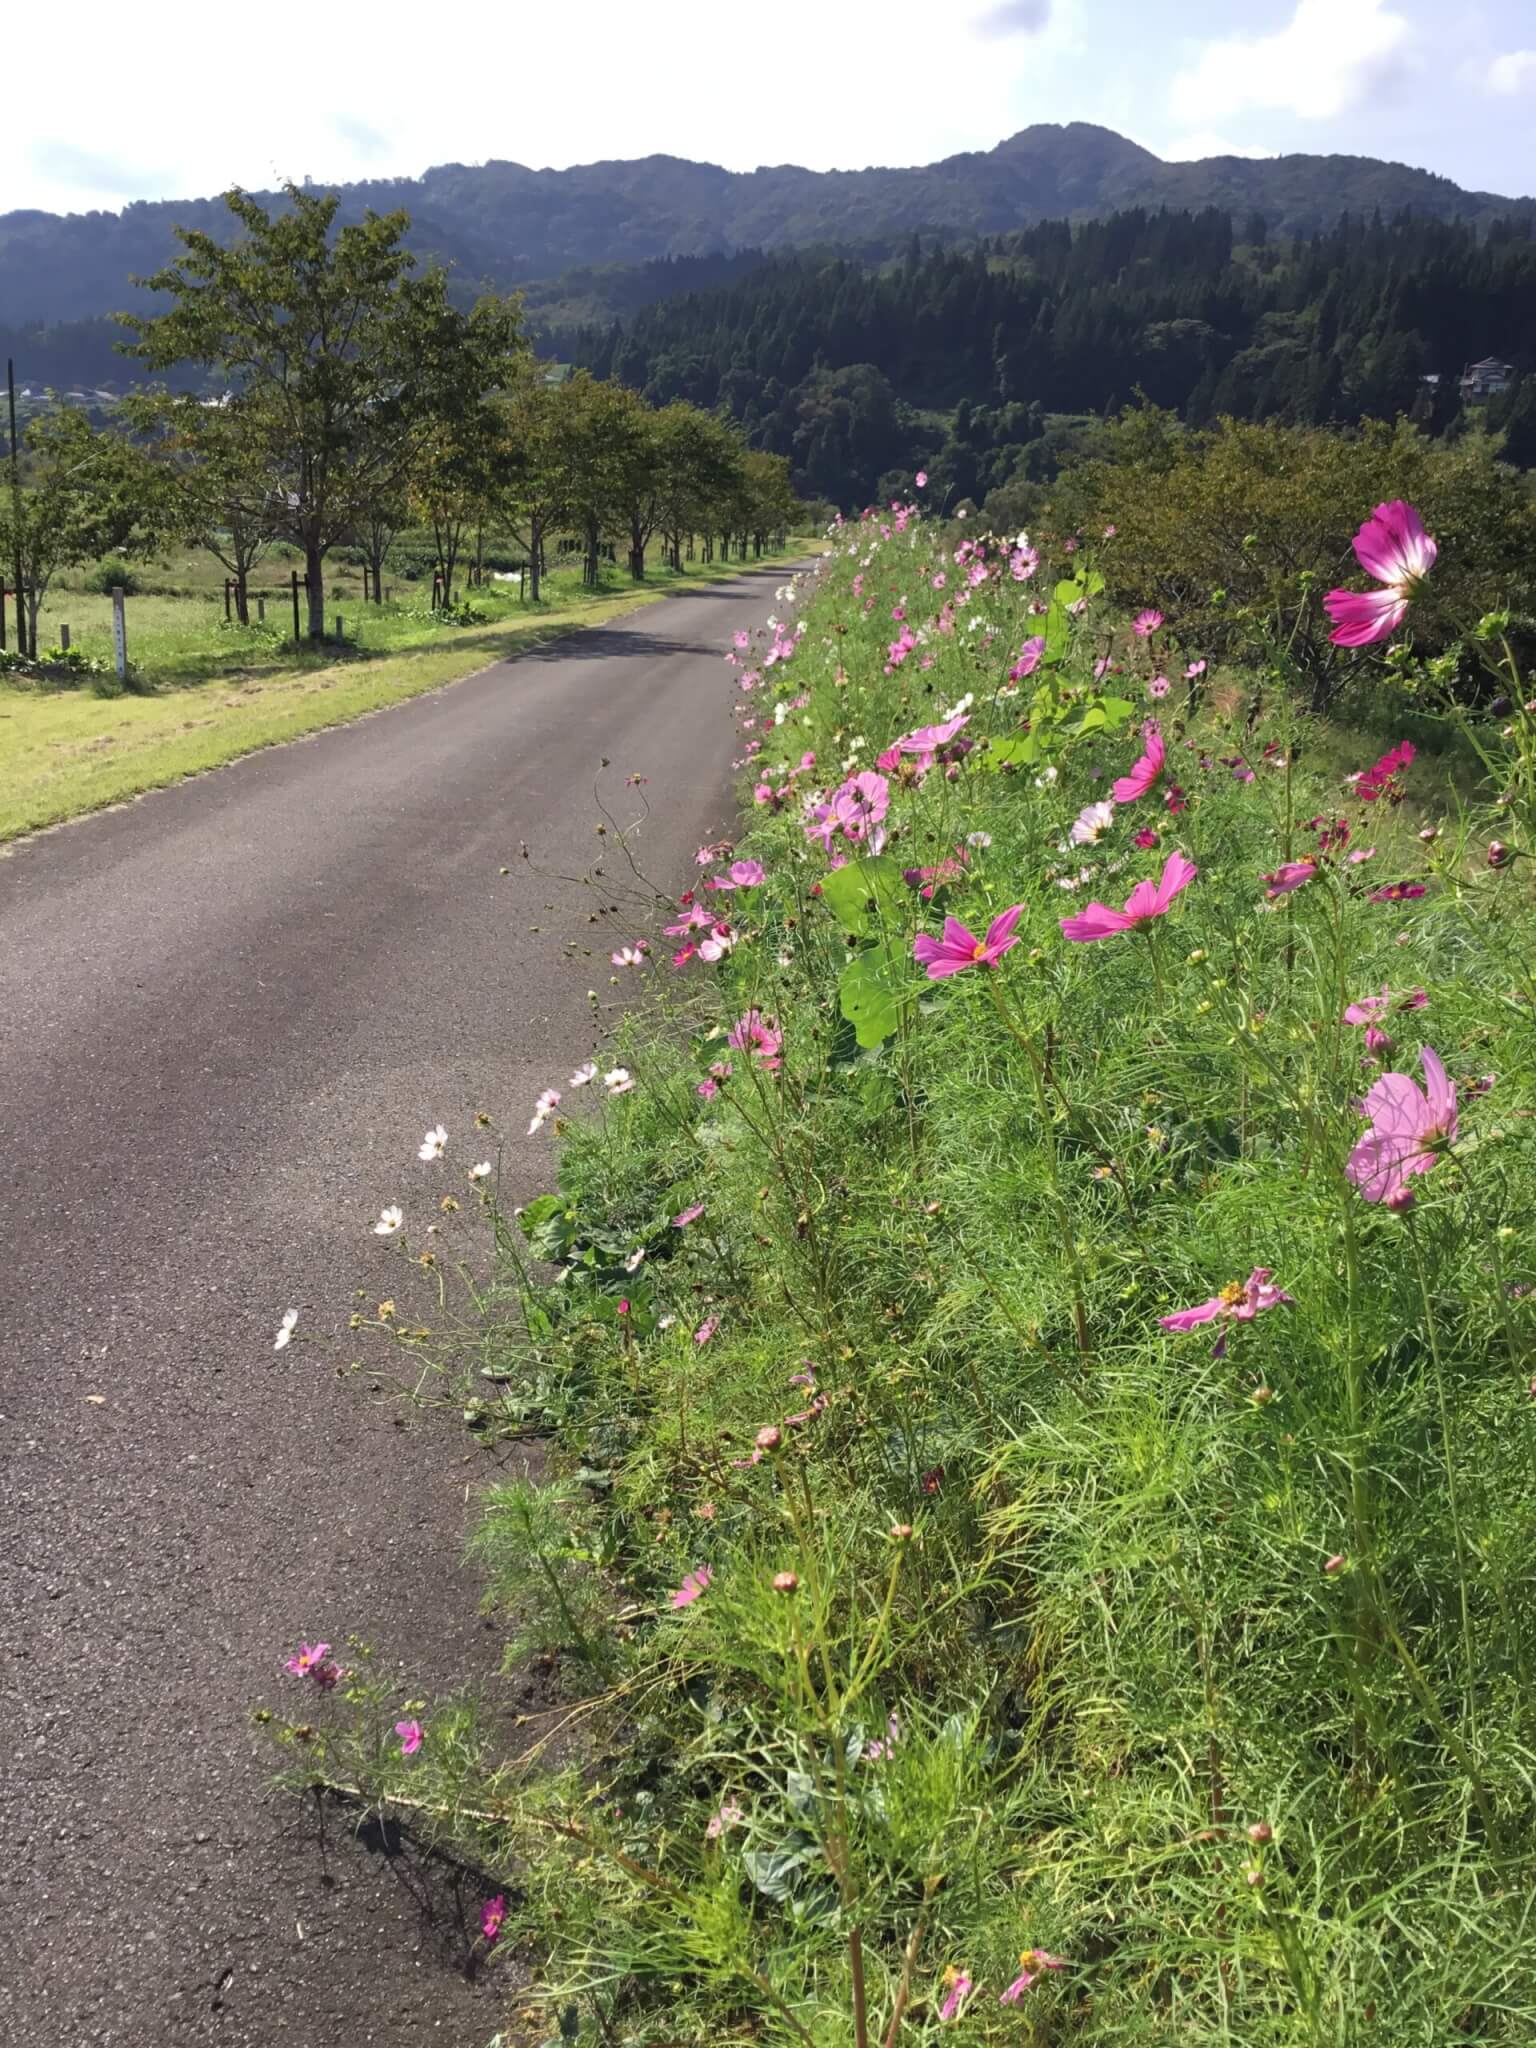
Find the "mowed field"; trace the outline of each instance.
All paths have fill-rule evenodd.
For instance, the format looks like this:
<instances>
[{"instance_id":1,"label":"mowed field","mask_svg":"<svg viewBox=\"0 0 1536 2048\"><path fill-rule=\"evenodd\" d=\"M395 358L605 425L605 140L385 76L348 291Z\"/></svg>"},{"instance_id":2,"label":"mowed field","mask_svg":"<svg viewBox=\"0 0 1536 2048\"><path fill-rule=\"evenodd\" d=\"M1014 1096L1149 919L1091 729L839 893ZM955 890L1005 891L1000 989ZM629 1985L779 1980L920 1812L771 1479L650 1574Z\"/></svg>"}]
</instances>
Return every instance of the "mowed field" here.
<instances>
[{"instance_id":1,"label":"mowed field","mask_svg":"<svg viewBox=\"0 0 1536 2048\"><path fill-rule=\"evenodd\" d=\"M556 567L544 581L538 606L520 599L516 580L455 590L483 618L466 626L446 623L430 611L431 580L385 579L392 601L378 607L363 600L361 570L337 561L327 570L327 632L342 618L345 643L294 645L288 560L263 563L252 580L252 625L225 622L221 567L206 555L182 554L135 572L147 588L127 600L128 655L140 686L124 694L101 694L114 682L85 675L68 687L0 677L0 842L219 765L257 748L330 726L461 678L498 659L584 624L598 624L677 590L729 573L724 564L687 563L680 574L663 565L657 549L643 585L610 565L598 590L583 588L578 565ZM72 648L112 666L111 597L83 589L78 578L56 585L41 613L38 639L43 650L57 646L67 623ZM792 543L783 560L804 556L817 543ZM266 625L255 624L256 594L265 597Z\"/></svg>"}]
</instances>

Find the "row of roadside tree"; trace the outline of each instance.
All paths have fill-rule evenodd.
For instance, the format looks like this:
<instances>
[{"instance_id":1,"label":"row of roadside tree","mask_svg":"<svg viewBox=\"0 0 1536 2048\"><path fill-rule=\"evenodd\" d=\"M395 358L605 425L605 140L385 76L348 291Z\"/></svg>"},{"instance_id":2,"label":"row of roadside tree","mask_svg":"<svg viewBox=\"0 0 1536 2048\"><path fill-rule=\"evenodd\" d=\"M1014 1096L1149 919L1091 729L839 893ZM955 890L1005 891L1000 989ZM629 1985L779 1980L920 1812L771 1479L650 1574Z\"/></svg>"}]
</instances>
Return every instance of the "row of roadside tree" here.
<instances>
[{"instance_id":1,"label":"row of roadside tree","mask_svg":"<svg viewBox=\"0 0 1536 2048\"><path fill-rule=\"evenodd\" d=\"M428 531L445 596L477 535L490 526L511 537L525 558L533 601L552 539L575 535L594 584L605 544L622 546L637 581L656 538L679 566L686 540L757 546L792 527L797 509L785 459L747 449L729 422L684 402L653 408L627 388L579 373L563 379L531 356L516 300L486 298L464 309L442 270L417 271L404 242L409 217L395 213L336 228L336 198L289 187L283 209L270 212L240 191L227 196L236 232L228 242L184 231L179 259L146 282L164 296L165 311L124 319L148 377L199 367L205 383L193 394L146 383L103 426L80 409L53 409L31 424L0 503L0 576L26 594L17 631L20 653L36 655L37 613L58 570L107 553L150 554L175 541L205 547L224 564L244 623L250 574L268 546L283 541L303 555L310 637L324 637L324 563L338 545L360 550L378 596L392 543L407 526Z\"/></svg>"}]
</instances>

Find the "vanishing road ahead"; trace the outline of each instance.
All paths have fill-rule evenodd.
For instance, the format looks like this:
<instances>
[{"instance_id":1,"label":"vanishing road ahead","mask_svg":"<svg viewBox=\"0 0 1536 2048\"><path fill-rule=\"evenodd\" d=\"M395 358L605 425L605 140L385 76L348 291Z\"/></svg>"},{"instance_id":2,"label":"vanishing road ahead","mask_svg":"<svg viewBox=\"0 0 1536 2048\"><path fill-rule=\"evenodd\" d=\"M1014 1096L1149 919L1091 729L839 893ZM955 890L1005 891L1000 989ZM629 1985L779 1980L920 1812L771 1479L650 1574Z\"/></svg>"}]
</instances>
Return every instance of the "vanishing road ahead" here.
<instances>
[{"instance_id":1,"label":"vanishing road ahead","mask_svg":"<svg viewBox=\"0 0 1536 2048\"><path fill-rule=\"evenodd\" d=\"M621 811L624 773L649 777L640 860L664 887L686 885L695 847L731 825L728 636L768 613L780 572L755 571L546 646L454 686L23 843L0 866L0 1570L0 2043L6 2048L480 2047L497 2025L496 1991L469 1968L476 1895L267 1789L275 1764L249 1719L252 1703L284 1695L281 1660L298 1640L366 1633L388 1662L433 1688L494 1679L499 1643L460 1564L468 1485L485 1475L457 1432L430 1425L403 1429L334 1370L360 1351L347 1313L401 1289L400 1255L370 1233L380 1205L397 1199L420 1224L491 1145L471 1122L480 1107L495 1113L513 1200L547 1184L548 1138L523 1139L532 1100L596 1047L586 988L607 989L609 949L631 933L518 861L520 839L545 869L582 874L598 850L591 785L601 755ZM441 1120L451 1135L448 1161L418 1163L422 1131ZM292 1305L305 1341L273 1353L279 1314Z\"/></svg>"}]
</instances>

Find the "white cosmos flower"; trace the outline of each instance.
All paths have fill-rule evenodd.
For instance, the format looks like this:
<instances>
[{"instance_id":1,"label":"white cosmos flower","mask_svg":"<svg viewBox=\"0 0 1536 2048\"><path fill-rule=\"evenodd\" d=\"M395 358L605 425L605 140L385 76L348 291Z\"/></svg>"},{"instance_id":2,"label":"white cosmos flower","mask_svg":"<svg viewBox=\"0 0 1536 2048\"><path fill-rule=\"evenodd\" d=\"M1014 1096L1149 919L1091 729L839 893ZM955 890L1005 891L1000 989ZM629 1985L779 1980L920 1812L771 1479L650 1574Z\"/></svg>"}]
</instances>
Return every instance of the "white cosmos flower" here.
<instances>
[{"instance_id":1,"label":"white cosmos flower","mask_svg":"<svg viewBox=\"0 0 1536 2048\"><path fill-rule=\"evenodd\" d=\"M616 1067L603 1075L604 1084L610 1097L615 1097L632 1090L635 1084L633 1078L626 1068Z\"/></svg>"},{"instance_id":2,"label":"white cosmos flower","mask_svg":"<svg viewBox=\"0 0 1536 2048\"><path fill-rule=\"evenodd\" d=\"M428 1130L420 1147L418 1156L423 1161L432 1161L442 1157L447 1143L447 1133L445 1128L440 1124Z\"/></svg>"},{"instance_id":3,"label":"white cosmos flower","mask_svg":"<svg viewBox=\"0 0 1536 2048\"><path fill-rule=\"evenodd\" d=\"M373 1227L374 1234L385 1236L396 1234L403 1226L403 1211L399 1205L389 1205L382 1209L376 1223Z\"/></svg>"},{"instance_id":4,"label":"white cosmos flower","mask_svg":"<svg viewBox=\"0 0 1536 2048\"><path fill-rule=\"evenodd\" d=\"M624 1261L624 1267L627 1273L635 1273L646 1258L645 1248L641 1247L632 1252Z\"/></svg>"},{"instance_id":5,"label":"white cosmos flower","mask_svg":"<svg viewBox=\"0 0 1536 2048\"><path fill-rule=\"evenodd\" d=\"M595 1080L599 1071L596 1063L589 1061L581 1065L570 1077L568 1086L574 1089L584 1086Z\"/></svg>"},{"instance_id":6,"label":"white cosmos flower","mask_svg":"<svg viewBox=\"0 0 1536 2048\"><path fill-rule=\"evenodd\" d=\"M1086 805L1070 828L1070 839L1073 845L1087 845L1097 843L1114 827L1115 805L1107 799Z\"/></svg>"},{"instance_id":7,"label":"white cosmos flower","mask_svg":"<svg viewBox=\"0 0 1536 2048\"><path fill-rule=\"evenodd\" d=\"M967 835L966 844L974 850L984 850L990 847L992 843L991 835L984 831L977 831Z\"/></svg>"},{"instance_id":8,"label":"white cosmos flower","mask_svg":"<svg viewBox=\"0 0 1536 2048\"><path fill-rule=\"evenodd\" d=\"M298 1320L298 1310L289 1308L283 1314L280 1326L275 1338L273 1347L274 1351L281 1351L289 1344Z\"/></svg>"},{"instance_id":9,"label":"white cosmos flower","mask_svg":"<svg viewBox=\"0 0 1536 2048\"><path fill-rule=\"evenodd\" d=\"M487 1160L470 1167L468 1176L472 1182L478 1182L488 1179L491 1175L493 1170L491 1161Z\"/></svg>"},{"instance_id":10,"label":"white cosmos flower","mask_svg":"<svg viewBox=\"0 0 1536 2048\"><path fill-rule=\"evenodd\" d=\"M641 967L645 965L645 952L641 946L625 945L611 954L611 963L617 966L628 966Z\"/></svg>"}]
</instances>

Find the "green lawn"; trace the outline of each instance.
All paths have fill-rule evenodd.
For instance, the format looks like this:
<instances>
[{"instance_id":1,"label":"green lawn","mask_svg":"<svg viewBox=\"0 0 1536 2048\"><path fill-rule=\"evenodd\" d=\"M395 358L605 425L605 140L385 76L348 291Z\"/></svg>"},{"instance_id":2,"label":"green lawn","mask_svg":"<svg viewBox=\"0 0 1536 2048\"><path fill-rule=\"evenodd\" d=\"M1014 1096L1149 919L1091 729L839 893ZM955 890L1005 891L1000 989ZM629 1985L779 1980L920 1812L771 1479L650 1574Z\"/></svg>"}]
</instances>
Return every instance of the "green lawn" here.
<instances>
[{"instance_id":1,"label":"green lawn","mask_svg":"<svg viewBox=\"0 0 1536 2048\"><path fill-rule=\"evenodd\" d=\"M341 610L351 648L338 658L335 647L310 652L279 636L292 617L273 571L267 631L225 626L217 576L189 562L177 565L185 595L141 595L128 599L129 657L153 685L148 694L101 697L86 683L69 690L0 682L0 842L41 828L462 678L496 660L581 625L595 624L741 566L689 564L680 575L658 566L641 587L612 571L600 591L582 590L574 570L550 577L538 608L518 603L515 586L489 584L467 596L491 617L481 625L445 627L426 612L431 590L396 584L392 606L363 606L357 573L339 568L328 582L328 623ZM110 657L111 600L75 588L53 594L40 622L40 645L57 643L59 623L68 622L74 647ZM781 559L808 552L806 542Z\"/></svg>"}]
</instances>

